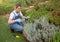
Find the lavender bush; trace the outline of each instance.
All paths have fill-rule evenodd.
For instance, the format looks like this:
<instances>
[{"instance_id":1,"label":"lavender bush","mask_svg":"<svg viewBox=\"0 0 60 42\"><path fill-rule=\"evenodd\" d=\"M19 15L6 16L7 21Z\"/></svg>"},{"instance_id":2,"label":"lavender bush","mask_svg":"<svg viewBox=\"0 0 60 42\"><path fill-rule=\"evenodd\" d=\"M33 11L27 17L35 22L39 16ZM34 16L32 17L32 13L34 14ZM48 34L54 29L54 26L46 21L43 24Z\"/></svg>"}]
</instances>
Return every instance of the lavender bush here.
<instances>
[{"instance_id":1,"label":"lavender bush","mask_svg":"<svg viewBox=\"0 0 60 42\"><path fill-rule=\"evenodd\" d=\"M38 20L34 20L36 21L33 23L27 23L24 28L24 34L25 34L27 39L31 42L48 42L50 38L52 40L54 35L53 35L56 30L58 32L60 29L60 28L55 26L56 25L50 24L49 25L48 19L47 21L46 17L42 16L44 17L42 17Z\"/></svg>"}]
</instances>

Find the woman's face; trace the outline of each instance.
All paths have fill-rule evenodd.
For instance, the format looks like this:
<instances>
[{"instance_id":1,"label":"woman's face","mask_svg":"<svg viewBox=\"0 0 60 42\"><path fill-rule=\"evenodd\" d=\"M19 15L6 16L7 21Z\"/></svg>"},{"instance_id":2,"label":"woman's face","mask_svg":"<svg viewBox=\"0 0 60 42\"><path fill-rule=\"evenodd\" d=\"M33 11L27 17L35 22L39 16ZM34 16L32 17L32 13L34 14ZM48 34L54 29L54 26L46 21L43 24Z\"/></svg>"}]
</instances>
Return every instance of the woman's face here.
<instances>
[{"instance_id":1,"label":"woman's face","mask_svg":"<svg viewBox=\"0 0 60 42\"><path fill-rule=\"evenodd\" d=\"M21 9L21 7L19 6L15 9L17 13L19 13Z\"/></svg>"}]
</instances>

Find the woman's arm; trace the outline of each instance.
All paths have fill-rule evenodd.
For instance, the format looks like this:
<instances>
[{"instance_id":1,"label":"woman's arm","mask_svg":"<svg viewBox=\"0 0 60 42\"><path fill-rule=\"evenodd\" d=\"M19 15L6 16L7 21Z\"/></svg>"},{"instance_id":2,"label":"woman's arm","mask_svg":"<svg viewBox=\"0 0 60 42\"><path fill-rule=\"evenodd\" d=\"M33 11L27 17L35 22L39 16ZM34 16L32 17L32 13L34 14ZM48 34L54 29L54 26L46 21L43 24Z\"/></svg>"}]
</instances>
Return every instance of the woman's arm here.
<instances>
[{"instance_id":1,"label":"woman's arm","mask_svg":"<svg viewBox=\"0 0 60 42\"><path fill-rule=\"evenodd\" d=\"M11 24L17 22L14 20L10 20L9 18L8 23L9 24Z\"/></svg>"}]
</instances>

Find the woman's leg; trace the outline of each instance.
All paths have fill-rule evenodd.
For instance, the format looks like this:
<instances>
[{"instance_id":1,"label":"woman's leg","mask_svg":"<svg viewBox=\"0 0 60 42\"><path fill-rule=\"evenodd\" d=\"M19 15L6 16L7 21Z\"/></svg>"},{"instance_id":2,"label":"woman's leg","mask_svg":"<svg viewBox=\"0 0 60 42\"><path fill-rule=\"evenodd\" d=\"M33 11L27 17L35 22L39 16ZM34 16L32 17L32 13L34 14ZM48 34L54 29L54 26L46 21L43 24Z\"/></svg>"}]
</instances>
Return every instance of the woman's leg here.
<instances>
[{"instance_id":1,"label":"woman's leg","mask_svg":"<svg viewBox=\"0 0 60 42\"><path fill-rule=\"evenodd\" d=\"M15 30L16 31L23 31L23 27L17 23L13 23L15 24L11 24L10 27L10 28Z\"/></svg>"}]
</instances>

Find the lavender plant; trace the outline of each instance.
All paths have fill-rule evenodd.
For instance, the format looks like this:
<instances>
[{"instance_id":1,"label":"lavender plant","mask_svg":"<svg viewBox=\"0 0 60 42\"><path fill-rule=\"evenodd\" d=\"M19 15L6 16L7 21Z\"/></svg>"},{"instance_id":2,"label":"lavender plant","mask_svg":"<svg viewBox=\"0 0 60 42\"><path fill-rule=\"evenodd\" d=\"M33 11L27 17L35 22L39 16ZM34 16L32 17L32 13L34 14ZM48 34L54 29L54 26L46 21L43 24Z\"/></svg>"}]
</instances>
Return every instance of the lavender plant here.
<instances>
[{"instance_id":1,"label":"lavender plant","mask_svg":"<svg viewBox=\"0 0 60 42\"><path fill-rule=\"evenodd\" d=\"M50 38L51 41L52 40L54 35L53 35L55 31L59 31L60 29L60 28L55 26L56 25L50 24L49 25L48 19L47 21L46 17L42 16L44 17L42 17L39 19L34 21L36 22L32 23L27 23L24 28L24 32L26 36L27 39L31 42L48 42Z\"/></svg>"}]
</instances>

